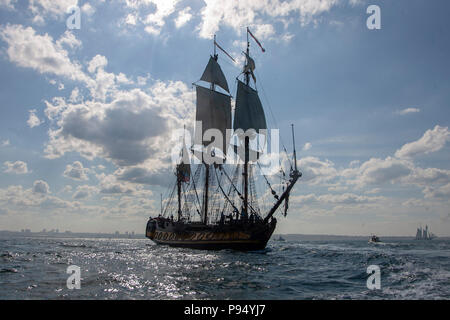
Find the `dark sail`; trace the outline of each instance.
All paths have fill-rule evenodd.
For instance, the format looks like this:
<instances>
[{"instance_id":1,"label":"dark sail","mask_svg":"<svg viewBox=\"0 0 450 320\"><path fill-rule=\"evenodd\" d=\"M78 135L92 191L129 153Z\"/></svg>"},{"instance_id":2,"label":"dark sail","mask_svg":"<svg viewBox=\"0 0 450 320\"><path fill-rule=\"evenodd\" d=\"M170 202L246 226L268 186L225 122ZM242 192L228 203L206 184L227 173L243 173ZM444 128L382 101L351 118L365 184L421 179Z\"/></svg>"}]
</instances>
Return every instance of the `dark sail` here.
<instances>
[{"instance_id":1,"label":"dark sail","mask_svg":"<svg viewBox=\"0 0 450 320\"><path fill-rule=\"evenodd\" d=\"M210 57L210 59L207 66L204 71L200 80L208 82L219 86L226 91L229 92L228 84L219 64L217 62L214 58Z\"/></svg>"},{"instance_id":2,"label":"dark sail","mask_svg":"<svg viewBox=\"0 0 450 320\"><path fill-rule=\"evenodd\" d=\"M221 150L225 155L229 141L226 141L226 129L231 129L231 100L230 96L202 87L197 86L197 102L196 121L201 121L201 129L196 126L196 135L201 134L202 138L208 129L216 129L221 132L223 139L223 146L221 146ZM208 145L211 141L204 141L204 146Z\"/></svg>"},{"instance_id":3,"label":"dark sail","mask_svg":"<svg viewBox=\"0 0 450 320\"><path fill-rule=\"evenodd\" d=\"M242 129L245 133L248 129L253 129L257 131L264 129L267 129L266 119L265 117L263 108L257 92L249 86L238 80L237 97L236 102L236 106L234 118L234 130Z\"/></svg>"}]
</instances>

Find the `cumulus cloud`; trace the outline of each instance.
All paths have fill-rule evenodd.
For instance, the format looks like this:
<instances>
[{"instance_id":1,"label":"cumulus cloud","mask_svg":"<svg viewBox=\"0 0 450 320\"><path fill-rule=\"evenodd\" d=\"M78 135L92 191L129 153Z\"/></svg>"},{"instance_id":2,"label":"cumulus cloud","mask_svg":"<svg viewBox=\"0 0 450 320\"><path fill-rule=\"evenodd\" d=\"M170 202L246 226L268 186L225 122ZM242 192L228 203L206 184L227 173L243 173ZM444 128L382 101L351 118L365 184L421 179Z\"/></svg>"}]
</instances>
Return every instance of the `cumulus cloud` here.
<instances>
[{"instance_id":1,"label":"cumulus cloud","mask_svg":"<svg viewBox=\"0 0 450 320\"><path fill-rule=\"evenodd\" d=\"M72 197L74 199L78 200L90 198L92 195L98 192L98 188L93 186L85 185L81 186L78 186Z\"/></svg>"},{"instance_id":2,"label":"cumulus cloud","mask_svg":"<svg viewBox=\"0 0 450 320\"><path fill-rule=\"evenodd\" d=\"M54 19L59 19L63 18L66 13L67 9L78 4L78 0L29 0L29 8L34 16L33 21L39 24L44 24L47 17Z\"/></svg>"},{"instance_id":3,"label":"cumulus cloud","mask_svg":"<svg viewBox=\"0 0 450 320\"><path fill-rule=\"evenodd\" d=\"M0 189L0 207L8 207L8 211L12 213L19 213L23 218L27 213L38 212L43 216L57 209L56 213L60 214L62 208L66 209L72 212L78 212L82 211L85 214L90 209L87 207L81 207L79 202L75 201L67 201L49 194L49 189L47 183L43 181L35 181L34 186L28 190L19 185L11 185L4 189ZM90 210L91 213L94 210Z\"/></svg>"},{"instance_id":4,"label":"cumulus cloud","mask_svg":"<svg viewBox=\"0 0 450 320\"><path fill-rule=\"evenodd\" d=\"M126 183L122 183L118 182L116 177L113 175L107 175L103 173L102 173L98 175L97 174L97 178L100 182L99 184L100 192L106 194L131 194L135 192L136 188L131 187L130 185Z\"/></svg>"},{"instance_id":5,"label":"cumulus cloud","mask_svg":"<svg viewBox=\"0 0 450 320\"><path fill-rule=\"evenodd\" d=\"M73 36L69 36L65 33L59 43L54 41L50 35L46 34L42 35L36 34L35 30L31 27L25 27L21 25L8 25L0 27L0 38L8 44L6 52L10 61L21 67L25 67L33 69L41 73L57 75L72 80L88 83L93 81L84 74L79 64L70 60L68 53L62 46L68 43L74 43Z\"/></svg>"},{"instance_id":6,"label":"cumulus cloud","mask_svg":"<svg viewBox=\"0 0 450 320\"><path fill-rule=\"evenodd\" d=\"M132 12L128 12L124 22L129 25L136 25L138 21L143 23L145 27L144 30L148 33L154 35L159 35L166 23L166 20L176 11L176 7L180 0L134 0L125 2L126 6ZM189 20L188 14L187 10L182 17L178 16L178 22L183 24ZM150 9L151 13L148 13L148 9Z\"/></svg>"},{"instance_id":7,"label":"cumulus cloud","mask_svg":"<svg viewBox=\"0 0 450 320\"><path fill-rule=\"evenodd\" d=\"M427 130L424 134L419 140L406 144L396 151L395 156L399 158L408 158L429 153L434 152L441 150L450 139L450 133L447 127L443 127L436 125L434 129Z\"/></svg>"},{"instance_id":8,"label":"cumulus cloud","mask_svg":"<svg viewBox=\"0 0 450 320\"><path fill-rule=\"evenodd\" d=\"M0 7L6 8L11 10L14 9L14 4L17 3L17 0L0 0Z\"/></svg>"},{"instance_id":9,"label":"cumulus cloud","mask_svg":"<svg viewBox=\"0 0 450 320\"><path fill-rule=\"evenodd\" d=\"M368 185L378 185L388 183L393 183L404 177L408 176L412 171L414 166L410 161L389 157L385 158L387 159L372 158L355 168L349 168L342 171L342 176L348 179L348 183L361 187Z\"/></svg>"},{"instance_id":10,"label":"cumulus cloud","mask_svg":"<svg viewBox=\"0 0 450 320\"><path fill-rule=\"evenodd\" d=\"M116 92L113 100L110 104L90 101L75 105L68 105L58 100L59 104L53 105L47 102L47 112L59 127L50 131L50 140L46 148L47 157L54 158L61 156L66 152L75 151L89 159L96 157L104 157L119 166L131 166L150 161L157 169L168 164L172 144L168 143L171 139L171 134L174 129L182 126L183 117L187 114L193 114L194 107L190 91L186 85L180 82L172 82L166 83L158 82L146 92L138 89Z\"/></svg>"},{"instance_id":11,"label":"cumulus cloud","mask_svg":"<svg viewBox=\"0 0 450 320\"><path fill-rule=\"evenodd\" d=\"M175 24L177 28L179 28L186 24L192 17L192 14L190 13L191 9L190 7L187 7L185 8L179 12L177 19L175 20Z\"/></svg>"},{"instance_id":12,"label":"cumulus cloud","mask_svg":"<svg viewBox=\"0 0 450 320\"><path fill-rule=\"evenodd\" d=\"M17 161L13 162L8 161L4 162L4 166L7 168L3 171L7 173L24 174L29 173L27 166L27 163L26 163L22 161Z\"/></svg>"},{"instance_id":13,"label":"cumulus cloud","mask_svg":"<svg viewBox=\"0 0 450 320\"><path fill-rule=\"evenodd\" d=\"M420 186L439 185L450 183L450 170L434 168L424 168L416 167L412 170L411 174L403 179L402 182L407 183L418 185Z\"/></svg>"},{"instance_id":14,"label":"cumulus cloud","mask_svg":"<svg viewBox=\"0 0 450 320\"><path fill-rule=\"evenodd\" d=\"M262 23L262 21L266 21L268 17L276 21L283 22L288 15L297 15L300 23L305 24L311 22L316 16L328 11L339 2L336 0L303 0L298 1L262 0L220 1L210 0L205 0L205 7L201 10L202 21L199 27L199 35L204 38L211 38L219 29L222 24L232 28L239 34L244 30L242 26L252 26L255 36L264 39L273 36L274 32L273 25Z\"/></svg>"},{"instance_id":15,"label":"cumulus cloud","mask_svg":"<svg viewBox=\"0 0 450 320\"><path fill-rule=\"evenodd\" d=\"M150 170L146 168L140 167L130 167L128 168L122 168L118 169L115 173L116 176L119 181L124 181L141 184L153 185L157 185L165 187L167 186L167 177L170 176L171 172L170 170Z\"/></svg>"},{"instance_id":16,"label":"cumulus cloud","mask_svg":"<svg viewBox=\"0 0 450 320\"><path fill-rule=\"evenodd\" d=\"M42 180L38 180L33 183L33 185L32 192L34 193L41 194L45 194L43 195L50 193L50 189L48 183Z\"/></svg>"},{"instance_id":17,"label":"cumulus cloud","mask_svg":"<svg viewBox=\"0 0 450 320\"><path fill-rule=\"evenodd\" d=\"M317 184L325 182L330 180L336 177L338 173L337 169L334 167L334 163L328 160L323 161L316 157L306 157L299 160L297 164L299 168L303 174L302 181L312 184Z\"/></svg>"},{"instance_id":18,"label":"cumulus cloud","mask_svg":"<svg viewBox=\"0 0 450 320\"><path fill-rule=\"evenodd\" d=\"M56 43L57 47L62 48L60 47L66 46L70 48L71 49L77 48L82 46L82 42L78 39L75 37L74 33L68 30L56 41Z\"/></svg>"},{"instance_id":19,"label":"cumulus cloud","mask_svg":"<svg viewBox=\"0 0 450 320\"><path fill-rule=\"evenodd\" d=\"M104 68L107 64L108 62L105 56L103 56L98 54L92 58L88 65L88 70L90 73L94 73L98 68Z\"/></svg>"},{"instance_id":20,"label":"cumulus cloud","mask_svg":"<svg viewBox=\"0 0 450 320\"><path fill-rule=\"evenodd\" d=\"M84 168L82 163L80 161L76 161L72 164L67 165L63 175L64 176L71 179L78 180L88 180L88 178L87 174L90 170L88 168Z\"/></svg>"},{"instance_id":21,"label":"cumulus cloud","mask_svg":"<svg viewBox=\"0 0 450 320\"><path fill-rule=\"evenodd\" d=\"M42 123L40 119L36 116L36 109L32 109L34 110L29 110L29 117L27 121L28 126L31 128L38 126Z\"/></svg>"},{"instance_id":22,"label":"cumulus cloud","mask_svg":"<svg viewBox=\"0 0 450 320\"><path fill-rule=\"evenodd\" d=\"M85 3L81 8L82 12L86 14L87 16L91 16L95 13L96 9L88 3Z\"/></svg>"},{"instance_id":23,"label":"cumulus cloud","mask_svg":"<svg viewBox=\"0 0 450 320\"><path fill-rule=\"evenodd\" d=\"M447 184L443 186L438 187L434 187L428 186L423 190L425 197L426 198L430 198L447 200L447 202L450 198L450 183Z\"/></svg>"}]
</instances>

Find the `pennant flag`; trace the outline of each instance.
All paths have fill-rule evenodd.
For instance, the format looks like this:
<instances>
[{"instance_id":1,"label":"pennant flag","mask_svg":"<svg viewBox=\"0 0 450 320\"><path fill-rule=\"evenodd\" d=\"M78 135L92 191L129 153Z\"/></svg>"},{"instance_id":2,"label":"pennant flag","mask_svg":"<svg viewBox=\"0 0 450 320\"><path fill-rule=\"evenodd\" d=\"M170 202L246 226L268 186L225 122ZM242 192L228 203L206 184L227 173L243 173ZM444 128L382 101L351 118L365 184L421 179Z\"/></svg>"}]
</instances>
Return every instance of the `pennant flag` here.
<instances>
[{"instance_id":1,"label":"pennant flag","mask_svg":"<svg viewBox=\"0 0 450 320\"><path fill-rule=\"evenodd\" d=\"M234 62L237 62L221 47L214 39L214 44L222 51Z\"/></svg>"},{"instance_id":2,"label":"pennant flag","mask_svg":"<svg viewBox=\"0 0 450 320\"><path fill-rule=\"evenodd\" d=\"M289 193L288 193L285 199L285 203L284 214L285 218L287 215L287 213L289 205Z\"/></svg>"},{"instance_id":3,"label":"pennant flag","mask_svg":"<svg viewBox=\"0 0 450 320\"><path fill-rule=\"evenodd\" d=\"M247 31L256 42L258 44L262 50L262 52L265 52L265 50L262 46L261 44L251 32L247 26Z\"/></svg>"}]
</instances>

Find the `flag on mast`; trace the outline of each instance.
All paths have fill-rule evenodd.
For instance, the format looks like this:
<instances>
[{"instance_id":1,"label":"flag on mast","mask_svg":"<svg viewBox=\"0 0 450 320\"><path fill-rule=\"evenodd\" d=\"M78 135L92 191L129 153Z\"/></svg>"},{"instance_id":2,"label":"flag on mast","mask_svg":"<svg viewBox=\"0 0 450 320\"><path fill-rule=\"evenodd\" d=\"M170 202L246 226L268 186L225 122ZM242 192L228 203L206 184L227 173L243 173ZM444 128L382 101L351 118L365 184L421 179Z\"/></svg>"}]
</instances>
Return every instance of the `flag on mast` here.
<instances>
[{"instance_id":1,"label":"flag on mast","mask_svg":"<svg viewBox=\"0 0 450 320\"><path fill-rule=\"evenodd\" d=\"M231 55L226 52L216 41L215 39L214 42L215 46L216 46L222 51L234 62L236 62L231 56Z\"/></svg>"},{"instance_id":2,"label":"flag on mast","mask_svg":"<svg viewBox=\"0 0 450 320\"><path fill-rule=\"evenodd\" d=\"M256 42L259 45L262 50L262 52L265 52L265 50L262 46L260 42L258 40L252 33L247 26L247 31Z\"/></svg>"}]
</instances>

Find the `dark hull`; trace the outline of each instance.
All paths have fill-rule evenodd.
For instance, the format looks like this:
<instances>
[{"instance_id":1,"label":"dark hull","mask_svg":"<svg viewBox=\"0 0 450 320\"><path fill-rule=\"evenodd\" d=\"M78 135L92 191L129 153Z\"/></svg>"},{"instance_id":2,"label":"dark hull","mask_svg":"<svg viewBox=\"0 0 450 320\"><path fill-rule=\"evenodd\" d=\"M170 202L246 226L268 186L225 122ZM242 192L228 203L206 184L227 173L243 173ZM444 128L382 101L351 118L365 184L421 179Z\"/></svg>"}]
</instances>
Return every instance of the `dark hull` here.
<instances>
[{"instance_id":1,"label":"dark hull","mask_svg":"<svg viewBox=\"0 0 450 320\"><path fill-rule=\"evenodd\" d=\"M220 225L206 225L194 223L186 223L172 222L166 219L150 219L147 225L146 237L158 244L167 245L174 247L180 247L205 250L216 250L229 249L243 251L261 250L265 248L276 226L276 221L274 218L271 222L265 223L261 222L255 223L240 223Z\"/></svg>"}]
</instances>

